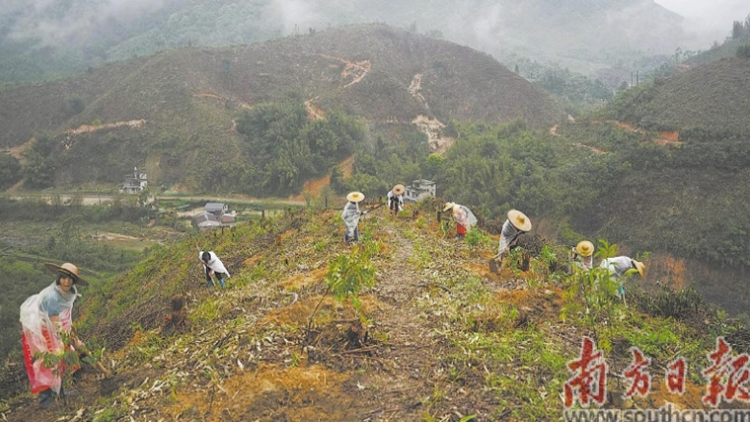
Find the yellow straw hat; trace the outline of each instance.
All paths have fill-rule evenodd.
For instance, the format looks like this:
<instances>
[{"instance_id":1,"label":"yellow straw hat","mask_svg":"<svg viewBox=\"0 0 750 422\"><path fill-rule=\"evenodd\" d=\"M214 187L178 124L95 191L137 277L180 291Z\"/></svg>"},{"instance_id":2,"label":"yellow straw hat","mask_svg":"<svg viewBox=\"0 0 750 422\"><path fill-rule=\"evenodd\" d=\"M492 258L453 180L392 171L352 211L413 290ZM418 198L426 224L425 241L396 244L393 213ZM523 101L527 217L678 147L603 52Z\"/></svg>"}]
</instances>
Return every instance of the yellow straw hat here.
<instances>
[{"instance_id":1,"label":"yellow straw hat","mask_svg":"<svg viewBox=\"0 0 750 422\"><path fill-rule=\"evenodd\" d=\"M357 203L362 201L365 197L363 193L359 192L351 192L345 197L348 201Z\"/></svg>"},{"instance_id":2,"label":"yellow straw hat","mask_svg":"<svg viewBox=\"0 0 750 422\"><path fill-rule=\"evenodd\" d=\"M508 212L508 219L515 228L521 231L526 232L530 231L532 227L532 223L528 217L520 211L513 209Z\"/></svg>"},{"instance_id":3,"label":"yellow straw hat","mask_svg":"<svg viewBox=\"0 0 750 422\"><path fill-rule=\"evenodd\" d=\"M633 262L637 270L642 278L644 278L645 266L642 262L635 260L633 260Z\"/></svg>"},{"instance_id":4,"label":"yellow straw hat","mask_svg":"<svg viewBox=\"0 0 750 422\"><path fill-rule=\"evenodd\" d=\"M67 275L73 278L76 284L83 286L89 286L89 284L86 280L79 276L79 272L78 267L71 263L66 263L61 266L51 263L44 263L45 267L49 270L54 273L62 273Z\"/></svg>"},{"instance_id":5,"label":"yellow straw hat","mask_svg":"<svg viewBox=\"0 0 750 422\"><path fill-rule=\"evenodd\" d=\"M394 186L392 190L394 194L395 195L401 195L405 192L405 188L404 185L400 184L398 184Z\"/></svg>"},{"instance_id":6,"label":"yellow straw hat","mask_svg":"<svg viewBox=\"0 0 750 422\"><path fill-rule=\"evenodd\" d=\"M584 257L588 257L592 255L594 251L594 245L589 241L584 240L584 241L579 242L576 247L576 252L580 255Z\"/></svg>"},{"instance_id":7,"label":"yellow straw hat","mask_svg":"<svg viewBox=\"0 0 750 422\"><path fill-rule=\"evenodd\" d=\"M448 211L448 210L453 208L456 204L452 202L447 202L444 207L443 210L443 212Z\"/></svg>"}]
</instances>

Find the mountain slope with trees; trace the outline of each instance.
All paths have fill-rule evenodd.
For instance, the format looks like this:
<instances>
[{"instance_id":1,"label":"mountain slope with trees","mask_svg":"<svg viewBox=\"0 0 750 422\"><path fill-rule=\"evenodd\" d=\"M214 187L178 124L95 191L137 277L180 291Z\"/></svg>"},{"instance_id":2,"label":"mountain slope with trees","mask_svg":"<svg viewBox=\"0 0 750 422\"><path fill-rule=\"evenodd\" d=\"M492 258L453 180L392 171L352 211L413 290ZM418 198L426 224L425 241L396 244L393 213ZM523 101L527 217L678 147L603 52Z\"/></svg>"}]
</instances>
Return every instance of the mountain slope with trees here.
<instances>
[{"instance_id":1,"label":"mountain slope with trees","mask_svg":"<svg viewBox=\"0 0 750 422\"><path fill-rule=\"evenodd\" d=\"M360 127L347 135L355 145L369 137L364 126L394 128L408 138L419 131L411 122L419 116L446 122L456 119L497 123L523 119L531 127L544 127L558 120L563 111L548 95L488 56L468 48L381 25L348 27L248 46L219 49L180 49L105 67L77 77L47 84L6 88L0 92L0 144L8 148L41 141L50 145L34 162L46 162L58 185L88 182L116 183L136 165L145 166L154 179L161 183L184 182L199 189L240 191L266 163L257 163L256 169L245 166L247 153L242 115L262 113L254 107L266 103L289 101L322 109L323 119L334 125L344 121L339 116L361 121L350 124ZM297 180L282 191L264 192L280 194L294 192L304 180ZM300 125L315 125L316 115L301 116ZM306 176L315 177L331 168L317 168ZM326 136L322 131L303 132L315 137ZM301 126L293 136L302 136Z\"/></svg>"}]
</instances>

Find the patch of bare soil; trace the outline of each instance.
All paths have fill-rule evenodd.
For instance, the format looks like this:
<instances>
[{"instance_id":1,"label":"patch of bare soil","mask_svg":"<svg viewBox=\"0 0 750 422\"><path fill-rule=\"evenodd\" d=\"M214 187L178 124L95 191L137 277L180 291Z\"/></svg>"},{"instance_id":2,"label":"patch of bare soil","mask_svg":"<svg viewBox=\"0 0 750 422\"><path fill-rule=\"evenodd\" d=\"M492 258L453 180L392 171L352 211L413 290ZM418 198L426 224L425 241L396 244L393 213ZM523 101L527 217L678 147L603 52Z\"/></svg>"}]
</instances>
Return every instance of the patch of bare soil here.
<instances>
[{"instance_id":1,"label":"patch of bare soil","mask_svg":"<svg viewBox=\"0 0 750 422\"><path fill-rule=\"evenodd\" d=\"M23 164L25 163L22 153L37 140L33 137L26 142L20 145L18 145L9 149L10 155L17 159Z\"/></svg>"},{"instance_id":2,"label":"patch of bare soil","mask_svg":"<svg viewBox=\"0 0 750 422\"><path fill-rule=\"evenodd\" d=\"M330 174L316 180L306 181L303 186L301 195L291 196L287 199L290 201L301 202L305 201L305 194L319 195L323 188L330 185ZM353 167L355 156L351 156L341 162L338 166L345 177L350 177L353 172Z\"/></svg>"},{"instance_id":3,"label":"patch of bare soil","mask_svg":"<svg viewBox=\"0 0 750 422\"><path fill-rule=\"evenodd\" d=\"M593 153L597 155L607 154L605 153L607 152L596 147L591 146L580 143L573 143L573 145L579 147L588 149Z\"/></svg>"},{"instance_id":4,"label":"patch of bare soil","mask_svg":"<svg viewBox=\"0 0 750 422\"><path fill-rule=\"evenodd\" d=\"M416 74L413 78L408 90L412 96L416 99L427 109L429 109L429 106L426 101L424 97L421 93L421 88L422 74Z\"/></svg>"},{"instance_id":5,"label":"patch of bare soil","mask_svg":"<svg viewBox=\"0 0 750 422\"><path fill-rule=\"evenodd\" d=\"M683 143L679 141L679 131L670 132L666 132L662 131L663 132L659 132L659 138L654 141L656 144L663 145L680 145Z\"/></svg>"},{"instance_id":6,"label":"patch of bare soil","mask_svg":"<svg viewBox=\"0 0 750 422\"><path fill-rule=\"evenodd\" d=\"M310 99L304 102L304 105L306 109L308 114L308 118L312 120L321 120L325 118L325 112L319 107L312 103L318 98L317 98Z\"/></svg>"},{"instance_id":7,"label":"patch of bare soil","mask_svg":"<svg viewBox=\"0 0 750 422\"><path fill-rule=\"evenodd\" d=\"M216 94L210 93L199 93L192 96L199 98L206 98L215 99L218 105L229 108L235 108L250 109L253 107L251 105L235 98L228 97L224 97Z\"/></svg>"},{"instance_id":8,"label":"patch of bare soil","mask_svg":"<svg viewBox=\"0 0 750 422\"><path fill-rule=\"evenodd\" d=\"M69 130L64 133L67 135L77 135L85 133L90 133L103 130L119 128L121 127L138 128L142 127L147 121L144 119L137 120L123 121L98 125L82 125L76 129Z\"/></svg>"},{"instance_id":9,"label":"patch of bare soil","mask_svg":"<svg viewBox=\"0 0 750 422\"><path fill-rule=\"evenodd\" d=\"M362 81L372 69L372 63L370 60L366 60L355 62L346 58L319 53L320 56L327 59L339 61L345 64L345 68L341 71L341 84L343 88L351 86Z\"/></svg>"},{"instance_id":10,"label":"patch of bare soil","mask_svg":"<svg viewBox=\"0 0 750 422\"><path fill-rule=\"evenodd\" d=\"M435 154L444 154L452 145L454 141L453 139L442 135L442 131L445 127L444 124L435 118L431 118L421 115L413 119L411 123L415 125L419 130L427 135L430 148Z\"/></svg>"}]
</instances>

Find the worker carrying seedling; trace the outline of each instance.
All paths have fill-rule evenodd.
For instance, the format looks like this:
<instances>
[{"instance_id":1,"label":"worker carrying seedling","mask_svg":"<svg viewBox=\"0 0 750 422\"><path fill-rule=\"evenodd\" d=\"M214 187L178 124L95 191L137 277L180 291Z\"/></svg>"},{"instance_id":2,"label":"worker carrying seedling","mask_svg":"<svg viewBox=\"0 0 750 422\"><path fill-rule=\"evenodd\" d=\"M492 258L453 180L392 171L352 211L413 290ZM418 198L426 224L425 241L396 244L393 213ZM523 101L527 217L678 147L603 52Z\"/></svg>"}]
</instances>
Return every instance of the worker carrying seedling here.
<instances>
[{"instance_id":1,"label":"worker carrying seedling","mask_svg":"<svg viewBox=\"0 0 750 422\"><path fill-rule=\"evenodd\" d=\"M444 205L443 212L445 212L451 209L453 218L456 223L456 232L457 230L456 239L458 240L462 240L473 225L477 224L477 219L470 209L465 206L451 202L449 202Z\"/></svg>"},{"instance_id":2,"label":"worker carrying seedling","mask_svg":"<svg viewBox=\"0 0 750 422\"><path fill-rule=\"evenodd\" d=\"M591 241L584 240L580 242L575 247L571 248L571 261L580 269L587 270L591 270L593 266L593 260L594 246Z\"/></svg>"},{"instance_id":3,"label":"worker carrying seedling","mask_svg":"<svg viewBox=\"0 0 750 422\"><path fill-rule=\"evenodd\" d=\"M395 215L404 209L404 200L403 195L405 191L404 185L400 184L396 184L387 195L388 206L392 213Z\"/></svg>"},{"instance_id":4,"label":"worker carrying seedling","mask_svg":"<svg viewBox=\"0 0 750 422\"><path fill-rule=\"evenodd\" d=\"M529 218L523 213L517 210L513 209L507 213L507 218L502 227L500 236L498 254L493 257L490 262L490 266L493 272L499 272L501 268L503 258L508 254L508 252L516 247L519 237L531 230L532 224Z\"/></svg>"},{"instance_id":5,"label":"worker carrying seedling","mask_svg":"<svg viewBox=\"0 0 750 422\"><path fill-rule=\"evenodd\" d=\"M343 210L341 217L346 227L345 242L350 245L358 241L358 223L361 216L367 213L367 211L360 211L358 204L366 197L360 192L352 192L347 195L346 199L348 201Z\"/></svg>"},{"instance_id":6,"label":"worker carrying seedling","mask_svg":"<svg viewBox=\"0 0 750 422\"><path fill-rule=\"evenodd\" d=\"M619 256L605 259L600 264L600 268L609 270L610 275L612 279L619 282L618 291L617 290L618 296L622 298L624 304L627 305L625 298L625 292L623 284L630 269L636 270L631 272L637 272L644 279L645 265L641 262L626 256Z\"/></svg>"},{"instance_id":7,"label":"worker carrying seedling","mask_svg":"<svg viewBox=\"0 0 750 422\"><path fill-rule=\"evenodd\" d=\"M57 275L56 280L37 294L31 296L20 306L20 320L22 327L22 344L25 364L31 387L32 394L38 394L39 405L45 409L54 403L54 395L62 394L62 372L75 372L81 365L69 365L66 371L63 362L48 368L44 364L43 359L34 357L35 354L49 354L62 355L66 346L60 333L64 332L70 334L70 350L86 346L72 332L72 311L75 300L79 296L77 286L89 286L88 282L79 276L79 269L71 263L66 263L61 266L46 262L45 267ZM76 354L75 361L79 360Z\"/></svg>"},{"instance_id":8,"label":"worker carrying seedling","mask_svg":"<svg viewBox=\"0 0 750 422\"><path fill-rule=\"evenodd\" d=\"M222 289L225 288L225 278L229 279L231 276L223 263L213 251L201 251L197 244L195 245L199 250L199 258L203 264L206 278L207 287L210 288L215 284L210 276L214 275L218 280Z\"/></svg>"}]
</instances>

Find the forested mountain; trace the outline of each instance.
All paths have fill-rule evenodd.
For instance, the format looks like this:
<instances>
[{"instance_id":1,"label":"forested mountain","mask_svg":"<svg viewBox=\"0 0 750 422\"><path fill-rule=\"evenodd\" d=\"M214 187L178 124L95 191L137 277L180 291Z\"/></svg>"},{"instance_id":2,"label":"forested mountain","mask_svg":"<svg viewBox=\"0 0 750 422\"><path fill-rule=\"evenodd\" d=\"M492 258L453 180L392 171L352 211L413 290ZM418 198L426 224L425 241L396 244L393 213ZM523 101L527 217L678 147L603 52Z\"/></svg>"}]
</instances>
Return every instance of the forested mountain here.
<instances>
[{"instance_id":1,"label":"forested mountain","mask_svg":"<svg viewBox=\"0 0 750 422\"><path fill-rule=\"evenodd\" d=\"M0 11L0 82L37 81L78 72L110 62L151 54L168 48L188 46L222 46L249 43L346 24L370 22L382 22L447 39L482 50L502 59L517 54L539 60L557 61L576 70L589 72L627 57L639 57L644 54L671 53L678 46L696 45L683 31L680 17L649 0L569 0L552 2L548 0L474 0L446 1L411 0L395 3L384 0L318 0L302 2L291 0L225 0L134 2L119 2L72 0L65 2L45 3L13 0Z\"/></svg>"},{"instance_id":2,"label":"forested mountain","mask_svg":"<svg viewBox=\"0 0 750 422\"><path fill-rule=\"evenodd\" d=\"M155 183L182 182L199 189L282 195L297 192L306 179L328 173L335 161L353 153L355 145L375 145L376 140L416 139L406 150L429 154L424 134L430 124L437 130L454 119L499 123L522 119L531 127L544 127L558 120L563 112L549 96L487 55L465 47L381 25L370 25L331 30L247 46L219 49L185 48L104 67L74 78L46 84L5 88L0 94L0 145L26 151L22 157L32 169L26 176L44 174L47 178L28 180L27 188L94 182L115 183L135 165L145 164ZM340 141L322 161L310 158L336 133ZM257 142L263 137L272 149L257 155ZM288 105L263 107L263 103L284 102ZM279 118L272 128L265 124Z\"/></svg>"}]
</instances>

